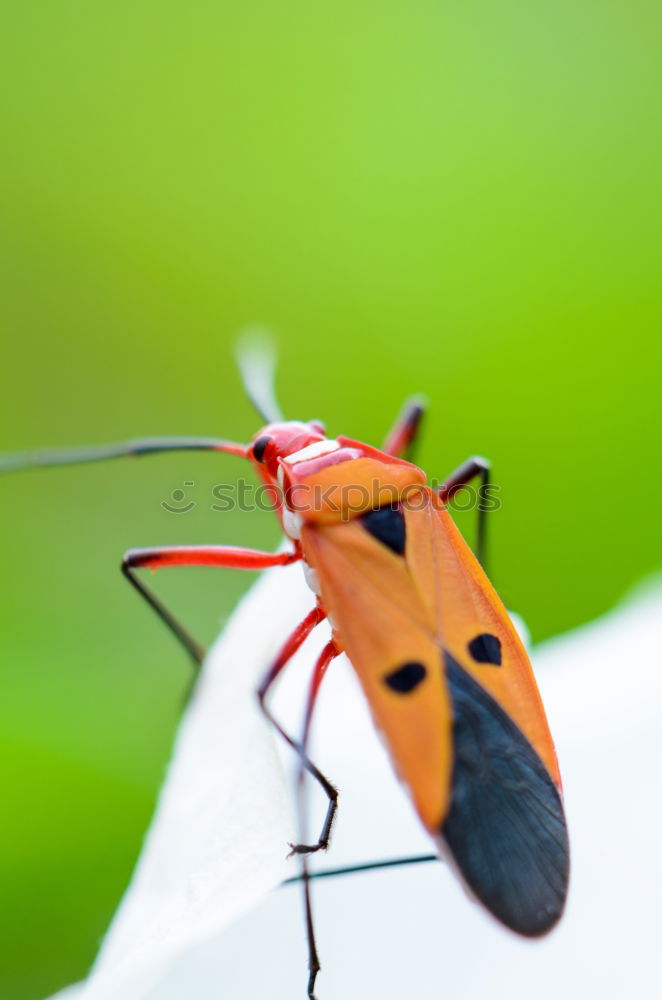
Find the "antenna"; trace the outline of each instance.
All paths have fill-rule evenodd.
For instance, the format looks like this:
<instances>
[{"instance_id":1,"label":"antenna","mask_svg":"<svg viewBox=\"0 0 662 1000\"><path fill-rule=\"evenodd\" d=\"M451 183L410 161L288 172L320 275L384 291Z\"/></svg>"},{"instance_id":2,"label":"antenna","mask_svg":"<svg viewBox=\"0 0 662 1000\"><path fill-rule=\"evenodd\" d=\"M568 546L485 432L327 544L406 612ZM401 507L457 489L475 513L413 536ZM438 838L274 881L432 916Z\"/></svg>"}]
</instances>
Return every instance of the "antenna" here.
<instances>
[{"instance_id":1,"label":"antenna","mask_svg":"<svg viewBox=\"0 0 662 1000\"><path fill-rule=\"evenodd\" d=\"M262 328L251 328L241 335L237 343L236 358L245 391L249 399L266 424L285 420L275 395L276 352L273 339Z\"/></svg>"}]
</instances>

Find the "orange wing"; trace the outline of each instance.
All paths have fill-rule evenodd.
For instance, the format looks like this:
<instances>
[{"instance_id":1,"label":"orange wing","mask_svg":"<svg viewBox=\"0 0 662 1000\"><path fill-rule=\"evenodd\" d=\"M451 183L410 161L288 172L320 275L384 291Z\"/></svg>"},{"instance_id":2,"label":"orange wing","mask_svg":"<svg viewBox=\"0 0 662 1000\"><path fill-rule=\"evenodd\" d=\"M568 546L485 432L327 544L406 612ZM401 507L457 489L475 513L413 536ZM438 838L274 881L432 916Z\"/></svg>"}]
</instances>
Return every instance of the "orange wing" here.
<instances>
[{"instance_id":1,"label":"orange wing","mask_svg":"<svg viewBox=\"0 0 662 1000\"><path fill-rule=\"evenodd\" d=\"M447 809L451 761L451 717L449 700L439 666L439 648L432 617L418 595L415 581L402 557L381 543L364 528L362 518L351 522L303 529L302 540L306 557L320 574L322 600L329 611L338 645L344 649L358 674L377 728L385 737L395 769L413 797L418 814L429 829L437 828Z\"/></svg>"},{"instance_id":2,"label":"orange wing","mask_svg":"<svg viewBox=\"0 0 662 1000\"><path fill-rule=\"evenodd\" d=\"M557 762L543 707L525 650L502 603L441 502L427 486L409 494L404 509L382 508L349 522L305 527L301 536L306 560L319 572L322 600L330 614L337 644L345 650L358 675L378 729L383 733L395 768L409 791L424 826L454 858L466 883L499 919L525 935L544 933L560 916L567 888L568 852Z\"/></svg>"}]
</instances>

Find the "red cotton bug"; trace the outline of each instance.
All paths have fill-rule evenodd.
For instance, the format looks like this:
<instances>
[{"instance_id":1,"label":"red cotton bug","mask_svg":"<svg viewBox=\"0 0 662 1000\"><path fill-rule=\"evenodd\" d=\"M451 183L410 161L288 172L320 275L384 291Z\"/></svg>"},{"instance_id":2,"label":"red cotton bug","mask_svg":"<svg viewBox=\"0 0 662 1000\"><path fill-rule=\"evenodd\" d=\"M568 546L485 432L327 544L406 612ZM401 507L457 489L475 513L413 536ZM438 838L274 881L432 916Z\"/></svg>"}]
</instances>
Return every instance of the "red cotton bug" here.
<instances>
[{"instance_id":1,"label":"red cotton bug","mask_svg":"<svg viewBox=\"0 0 662 1000\"><path fill-rule=\"evenodd\" d=\"M384 736L394 766L440 856L449 861L470 894L500 922L520 935L535 937L549 932L562 914L568 887L569 853L559 774L552 739L527 655L507 613L481 566L485 509L478 505L478 559L463 540L446 507L453 494L476 478L489 483L489 464L473 457L433 490L422 470L404 459L418 432L423 410L419 401L409 402L380 450L346 437L327 438L322 423L284 420L275 401L268 366L254 357L242 364L246 390L266 423L247 445L212 438L146 439L90 448L31 453L0 458L0 471L182 450L207 450L247 458L268 490L290 548L274 553L222 545L133 549L123 557L122 571L199 665L205 652L139 577L137 570L201 566L254 570L300 562L314 596L314 605L268 666L257 692L262 711L329 798L326 815L317 842L293 845L292 852L301 856L309 956L308 996L312 998L319 964L313 929L307 856L328 847L338 799L337 789L308 756L308 738L314 706L324 676L333 659L345 651L358 676L377 727ZM312 630L327 618L333 635L313 666L301 738L286 732L267 705L268 691Z\"/></svg>"}]
</instances>

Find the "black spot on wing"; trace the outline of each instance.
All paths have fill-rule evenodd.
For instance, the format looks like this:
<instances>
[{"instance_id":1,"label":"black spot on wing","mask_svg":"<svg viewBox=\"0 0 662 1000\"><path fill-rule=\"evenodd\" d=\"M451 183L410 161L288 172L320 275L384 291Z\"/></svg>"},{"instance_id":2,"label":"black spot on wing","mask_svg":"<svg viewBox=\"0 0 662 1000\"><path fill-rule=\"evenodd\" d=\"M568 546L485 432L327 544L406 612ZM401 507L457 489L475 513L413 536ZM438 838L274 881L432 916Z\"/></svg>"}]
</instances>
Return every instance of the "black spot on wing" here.
<instances>
[{"instance_id":1,"label":"black spot on wing","mask_svg":"<svg viewBox=\"0 0 662 1000\"><path fill-rule=\"evenodd\" d=\"M501 643L497 636L488 633L484 633L477 636L468 643L468 650L472 657L476 662L489 664L500 666L502 662Z\"/></svg>"},{"instance_id":2,"label":"black spot on wing","mask_svg":"<svg viewBox=\"0 0 662 1000\"><path fill-rule=\"evenodd\" d=\"M495 916L513 930L528 937L542 935L556 923L564 908L569 874L569 850L566 825L560 795L537 753L502 708L448 653L444 653L445 669L452 702L454 754L451 804L441 832L468 887Z\"/></svg>"},{"instance_id":3,"label":"black spot on wing","mask_svg":"<svg viewBox=\"0 0 662 1000\"><path fill-rule=\"evenodd\" d=\"M367 531L398 555L403 555L405 550L405 538L406 534L404 514L398 507L384 506L364 514L360 519Z\"/></svg>"},{"instance_id":4,"label":"black spot on wing","mask_svg":"<svg viewBox=\"0 0 662 1000\"><path fill-rule=\"evenodd\" d=\"M384 677L385 683L394 691L401 694L407 694L414 690L424 679L427 673L425 666L419 662L407 662L396 669Z\"/></svg>"}]
</instances>

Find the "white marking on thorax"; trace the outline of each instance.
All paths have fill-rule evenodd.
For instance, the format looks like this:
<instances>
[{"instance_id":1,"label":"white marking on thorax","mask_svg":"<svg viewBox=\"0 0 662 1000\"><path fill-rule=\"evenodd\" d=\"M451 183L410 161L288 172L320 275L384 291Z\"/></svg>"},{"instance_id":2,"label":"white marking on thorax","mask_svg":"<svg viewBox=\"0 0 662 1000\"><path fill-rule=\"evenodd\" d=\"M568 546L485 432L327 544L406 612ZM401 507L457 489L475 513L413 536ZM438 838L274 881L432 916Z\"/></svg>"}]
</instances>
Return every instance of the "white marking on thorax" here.
<instances>
[{"instance_id":1,"label":"white marking on thorax","mask_svg":"<svg viewBox=\"0 0 662 1000\"><path fill-rule=\"evenodd\" d=\"M318 572L304 561L303 562L303 571L306 582L311 591L317 595L320 595L320 581Z\"/></svg>"},{"instance_id":2,"label":"white marking on thorax","mask_svg":"<svg viewBox=\"0 0 662 1000\"><path fill-rule=\"evenodd\" d=\"M289 464L295 464L301 461L312 459L334 452L340 448L338 441L334 439L326 439L312 444L283 458L283 461Z\"/></svg>"},{"instance_id":3,"label":"white marking on thorax","mask_svg":"<svg viewBox=\"0 0 662 1000\"><path fill-rule=\"evenodd\" d=\"M284 507L282 511L282 515L283 529L290 539L295 540L300 538L303 519L298 513L292 511L288 508Z\"/></svg>"}]
</instances>

